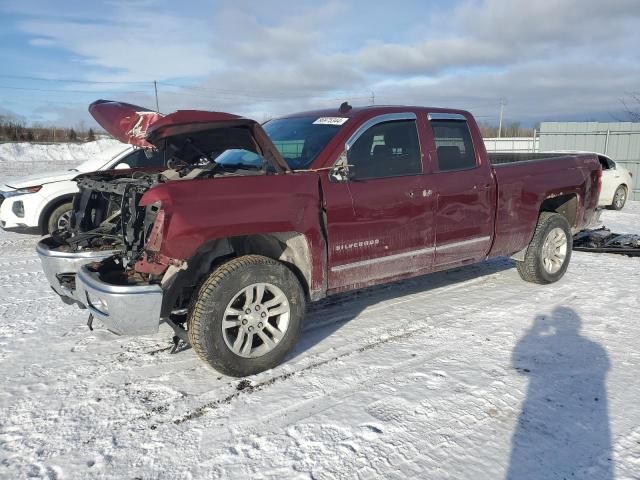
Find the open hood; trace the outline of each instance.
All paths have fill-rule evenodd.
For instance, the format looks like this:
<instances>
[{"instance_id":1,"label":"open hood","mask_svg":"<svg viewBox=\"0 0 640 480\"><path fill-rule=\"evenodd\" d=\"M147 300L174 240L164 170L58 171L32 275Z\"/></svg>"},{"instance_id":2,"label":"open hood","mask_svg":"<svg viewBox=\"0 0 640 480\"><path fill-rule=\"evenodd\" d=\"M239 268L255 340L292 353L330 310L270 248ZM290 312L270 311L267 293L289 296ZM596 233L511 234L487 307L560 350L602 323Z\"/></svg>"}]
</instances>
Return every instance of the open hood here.
<instances>
[{"instance_id":1,"label":"open hood","mask_svg":"<svg viewBox=\"0 0 640 480\"><path fill-rule=\"evenodd\" d=\"M111 135L122 142L145 148L150 148L153 146L146 139L147 132L151 124L156 122L164 116L157 112L138 106L126 103L107 100L98 100L89 105L89 112L98 123Z\"/></svg>"},{"instance_id":2,"label":"open hood","mask_svg":"<svg viewBox=\"0 0 640 480\"><path fill-rule=\"evenodd\" d=\"M279 172L290 171L290 168L260 124L254 120L223 112L214 112L195 110L180 110L164 116L154 111L126 103L103 100L98 100L90 105L89 111L99 124L108 132L121 141L142 147L149 148L155 146L160 147L163 140L173 136L193 134L204 131L211 132L211 137L219 146L219 150L240 149L254 152L260 155Z\"/></svg>"},{"instance_id":3,"label":"open hood","mask_svg":"<svg viewBox=\"0 0 640 480\"><path fill-rule=\"evenodd\" d=\"M193 110L180 110L167 115L150 126L147 133L147 141L159 147L162 140L178 135L193 134L206 131L208 136L215 141L220 151L232 149L241 149L254 152L260 155L278 171L290 171L290 168L260 124L254 120L228 113Z\"/></svg>"}]
</instances>

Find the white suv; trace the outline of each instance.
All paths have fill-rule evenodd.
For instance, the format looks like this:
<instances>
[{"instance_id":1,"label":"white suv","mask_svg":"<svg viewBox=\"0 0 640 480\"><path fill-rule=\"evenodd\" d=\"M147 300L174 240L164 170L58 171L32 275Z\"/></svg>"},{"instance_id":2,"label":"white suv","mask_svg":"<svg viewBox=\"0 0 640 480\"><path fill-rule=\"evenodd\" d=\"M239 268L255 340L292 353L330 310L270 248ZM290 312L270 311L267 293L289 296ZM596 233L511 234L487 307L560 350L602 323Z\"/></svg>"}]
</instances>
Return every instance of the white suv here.
<instances>
[{"instance_id":1,"label":"white suv","mask_svg":"<svg viewBox=\"0 0 640 480\"><path fill-rule=\"evenodd\" d=\"M66 171L51 172L8 180L6 185L0 185L0 227L6 230L28 233L39 233L46 234L62 228L69 222L72 209L73 196L78 190L76 183L71 180L81 173L103 170L154 167L161 167L164 161L157 153L133 147L129 145L119 145L112 150L103 153L101 157L86 161L74 169Z\"/></svg>"}]
</instances>

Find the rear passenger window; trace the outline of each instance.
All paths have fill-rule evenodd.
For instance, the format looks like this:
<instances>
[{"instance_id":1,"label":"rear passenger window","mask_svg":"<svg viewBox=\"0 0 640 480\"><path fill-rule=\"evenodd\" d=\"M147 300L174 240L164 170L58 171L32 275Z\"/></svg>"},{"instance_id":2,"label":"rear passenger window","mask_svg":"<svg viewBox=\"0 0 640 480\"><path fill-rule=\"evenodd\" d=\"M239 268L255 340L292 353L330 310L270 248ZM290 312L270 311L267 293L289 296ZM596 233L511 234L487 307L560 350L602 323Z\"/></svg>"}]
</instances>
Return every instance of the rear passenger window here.
<instances>
[{"instance_id":1,"label":"rear passenger window","mask_svg":"<svg viewBox=\"0 0 640 480\"><path fill-rule=\"evenodd\" d=\"M438 171L447 171L472 168L476 166L476 159L470 132L466 121L454 120L431 120L430 123L433 131L437 154L438 166Z\"/></svg>"},{"instance_id":2,"label":"rear passenger window","mask_svg":"<svg viewBox=\"0 0 640 480\"><path fill-rule=\"evenodd\" d=\"M160 167L164 165L164 161L163 154L157 150L150 151L149 158L143 149L135 149L134 151L119 161L113 168L120 164L126 164L131 168L139 168Z\"/></svg>"},{"instance_id":3,"label":"rear passenger window","mask_svg":"<svg viewBox=\"0 0 640 480\"><path fill-rule=\"evenodd\" d=\"M422 172L420 149L415 121L411 120L401 120L380 123L373 126L364 132L349 149L348 156L348 161L354 180L370 179L419 174Z\"/></svg>"}]
</instances>

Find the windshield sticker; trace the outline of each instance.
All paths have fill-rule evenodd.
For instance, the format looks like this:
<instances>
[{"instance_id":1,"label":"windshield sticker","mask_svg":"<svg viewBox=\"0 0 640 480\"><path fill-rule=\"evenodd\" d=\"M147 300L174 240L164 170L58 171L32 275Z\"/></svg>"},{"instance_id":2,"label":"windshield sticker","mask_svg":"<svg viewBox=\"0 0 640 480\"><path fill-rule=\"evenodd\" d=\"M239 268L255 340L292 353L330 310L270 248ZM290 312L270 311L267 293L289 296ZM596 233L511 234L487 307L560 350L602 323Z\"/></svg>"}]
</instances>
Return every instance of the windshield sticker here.
<instances>
[{"instance_id":1,"label":"windshield sticker","mask_svg":"<svg viewBox=\"0 0 640 480\"><path fill-rule=\"evenodd\" d=\"M341 117L321 117L314 121L313 124L322 125L343 125L348 119L349 118Z\"/></svg>"}]
</instances>

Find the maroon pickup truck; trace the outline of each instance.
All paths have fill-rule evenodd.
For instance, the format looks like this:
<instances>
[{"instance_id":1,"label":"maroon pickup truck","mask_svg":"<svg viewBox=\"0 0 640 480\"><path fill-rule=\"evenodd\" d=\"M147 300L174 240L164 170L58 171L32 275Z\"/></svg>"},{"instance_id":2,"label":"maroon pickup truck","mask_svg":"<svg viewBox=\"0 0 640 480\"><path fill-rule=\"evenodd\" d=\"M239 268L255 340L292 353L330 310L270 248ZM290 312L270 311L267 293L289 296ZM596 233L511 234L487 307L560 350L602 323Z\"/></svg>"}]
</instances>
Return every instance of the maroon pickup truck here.
<instances>
[{"instance_id":1,"label":"maroon pickup truck","mask_svg":"<svg viewBox=\"0 0 640 480\"><path fill-rule=\"evenodd\" d=\"M301 112L263 123L221 112L178 111L151 123L145 121L144 109L119 102L99 101L89 107L95 118L115 137L144 148L156 149L165 156L166 171L105 171L79 176L71 227L47 237L37 246L48 280L65 301L85 307L112 332L123 334L153 334L164 321L208 363L225 374L240 376L253 374L278 365L298 339L306 303L336 293L449 269L499 256L513 256L522 279L544 285L562 278L571 257L572 233L589 225L596 210L601 178L599 160L592 154L487 154L475 119L467 111L422 107L396 106L353 108L344 103L339 109Z\"/></svg>"}]
</instances>

